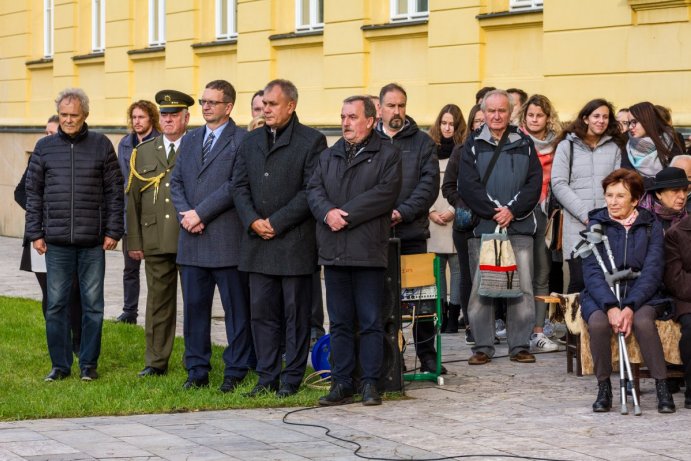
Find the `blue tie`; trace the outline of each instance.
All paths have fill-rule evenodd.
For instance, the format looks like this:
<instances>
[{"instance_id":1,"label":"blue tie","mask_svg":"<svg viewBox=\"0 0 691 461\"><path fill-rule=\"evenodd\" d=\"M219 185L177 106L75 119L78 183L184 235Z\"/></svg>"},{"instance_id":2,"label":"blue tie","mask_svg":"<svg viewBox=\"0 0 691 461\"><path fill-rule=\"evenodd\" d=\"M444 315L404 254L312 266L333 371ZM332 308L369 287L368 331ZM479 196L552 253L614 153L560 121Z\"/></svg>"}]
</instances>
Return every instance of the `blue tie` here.
<instances>
[{"instance_id":1,"label":"blue tie","mask_svg":"<svg viewBox=\"0 0 691 461\"><path fill-rule=\"evenodd\" d=\"M206 161L207 157L212 147L213 141L215 137L213 132L210 132L203 146L202 151L202 163L203 165Z\"/></svg>"}]
</instances>

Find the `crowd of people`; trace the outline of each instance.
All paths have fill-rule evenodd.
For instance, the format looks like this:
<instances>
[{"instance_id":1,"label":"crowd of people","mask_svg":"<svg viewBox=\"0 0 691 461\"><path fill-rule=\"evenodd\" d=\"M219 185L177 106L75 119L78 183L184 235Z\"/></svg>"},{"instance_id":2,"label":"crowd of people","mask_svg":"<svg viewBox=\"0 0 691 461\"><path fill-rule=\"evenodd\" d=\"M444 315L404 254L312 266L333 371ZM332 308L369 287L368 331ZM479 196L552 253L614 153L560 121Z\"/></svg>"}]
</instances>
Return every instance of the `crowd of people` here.
<instances>
[{"instance_id":1,"label":"crowd of people","mask_svg":"<svg viewBox=\"0 0 691 461\"><path fill-rule=\"evenodd\" d=\"M535 363L535 353L558 350L546 319L546 304L534 298L555 291L581 294L583 316L589 327L598 391L594 412L612 408L610 335L634 333L656 384L659 412L676 411L655 319L670 318L681 323L680 349L685 375L685 408L691 407L691 259L681 250L691 239L690 195L691 159L667 109L645 101L617 111L605 98L587 102L572 122L564 123L547 97L513 88L506 91L489 87L480 90L466 120L459 105L445 104L427 133L407 113L407 91L395 82L384 86L378 95L354 95L342 101L340 139L328 148L324 134L301 123L297 117L298 89L288 80L276 79L251 96L252 120L245 131L230 117L237 97L232 84L221 79L207 83L199 100L205 125L187 130L193 98L179 91L163 90L155 95L156 104L143 100L132 103L126 112L131 132L120 141L117 153L108 138L88 128L89 99L81 89L67 88L56 97L57 116L48 121L47 136L38 141L14 197L26 210L25 250L21 268L35 272L44 293L43 304L51 366L46 382L68 378L76 354L82 381L96 380L103 318L104 250L112 250L121 239L125 261L123 322L137 323L140 264L144 260L148 292L145 315L146 351L140 378L167 374L175 332L178 275L183 295L185 390L208 386L211 354L210 326L213 295L218 288L224 311L227 342L222 392L234 392L252 368L260 378L247 398L270 392L284 398L299 392L311 343L325 332L320 273L323 268L331 340L332 386L319 405L350 403L358 393L366 406L382 404L378 386L383 358L382 308L390 238L399 239L401 255L436 252L441 263L442 334L463 331L472 351L470 366L491 363L497 342L506 338L511 362ZM478 295L480 236L504 229L515 253L521 296L503 299ZM415 322L413 336L421 372L439 372L433 338L439 333L434 322ZM611 246L611 268L577 252L585 231L606 235ZM458 209L473 212L472 226L457 226ZM624 274L613 283L606 270ZM562 260L567 281L562 287Z\"/></svg>"}]
</instances>

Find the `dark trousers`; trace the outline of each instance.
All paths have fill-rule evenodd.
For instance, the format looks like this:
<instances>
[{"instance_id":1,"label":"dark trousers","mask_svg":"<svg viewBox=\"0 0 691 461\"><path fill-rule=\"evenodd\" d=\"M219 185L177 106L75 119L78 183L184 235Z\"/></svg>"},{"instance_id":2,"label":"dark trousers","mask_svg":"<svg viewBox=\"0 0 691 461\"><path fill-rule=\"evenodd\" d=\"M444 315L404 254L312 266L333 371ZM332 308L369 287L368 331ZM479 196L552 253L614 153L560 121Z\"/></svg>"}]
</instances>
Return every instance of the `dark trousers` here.
<instances>
[{"instance_id":1,"label":"dark trousers","mask_svg":"<svg viewBox=\"0 0 691 461\"><path fill-rule=\"evenodd\" d=\"M73 352L78 353L80 348L81 334L81 323L82 311L78 277L75 272L72 282L69 300L69 321L71 332ZM47 278L46 273L42 273L36 272L35 275L42 292L42 311L44 319L46 318L47 304Z\"/></svg>"},{"instance_id":2,"label":"dark trousers","mask_svg":"<svg viewBox=\"0 0 691 461\"><path fill-rule=\"evenodd\" d=\"M145 356L145 365L161 369L167 369L174 342L177 317L177 294L178 268L176 264L176 254L151 255L146 256L145 268L147 284L147 300L145 318L146 349Z\"/></svg>"},{"instance_id":3,"label":"dark trousers","mask_svg":"<svg viewBox=\"0 0 691 461\"><path fill-rule=\"evenodd\" d=\"M584 290L585 286L583 277L582 264L582 258L572 258L568 260L569 272L569 282L567 292L570 293L578 293Z\"/></svg>"},{"instance_id":4,"label":"dark trousers","mask_svg":"<svg viewBox=\"0 0 691 461\"><path fill-rule=\"evenodd\" d=\"M652 377L656 379L666 379L667 373L663 350L655 322L658 313L653 306L645 305L635 311L633 321L633 331L639 344L642 355L646 365L650 371ZM594 372L598 381L602 381L610 377L612 373L611 348L611 340L612 330L607 315L604 311L599 310L592 313L587 321L590 340L591 352L594 364Z\"/></svg>"},{"instance_id":5,"label":"dark trousers","mask_svg":"<svg viewBox=\"0 0 691 461\"><path fill-rule=\"evenodd\" d=\"M228 345L224 351L223 358L225 366L224 376L243 379L253 361L252 342L248 301L248 289L247 274L238 270L237 267L209 268L193 266L181 266L181 278L184 306L184 314L185 365L190 379L201 379L207 376L210 370L211 342L210 338L212 306L215 287L218 287L225 316L225 326Z\"/></svg>"},{"instance_id":6,"label":"dark trousers","mask_svg":"<svg viewBox=\"0 0 691 461\"><path fill-rule=\"evenodd\" d=\"M679 343L679 348L684 370L685 377L687 384L687 393L691 393L688 387L691 382L691 314L684 314L677 319L681 325L681 337Z\"/></svg>"},{"instance_id":7,"label":"dark trousers","mask_svg":"<svg viewBox=\"0 0 691 461\"><path fill-rule=\"evenodd\" d=\"M469 325L468 320L468 307L472 285L472 277L469 260L468 243L468 239L472 237L472 232L461 232L454 230L452 234L455 247L456 247L459 262L460 274L460 303L465 325Z\"/></svg>"},{"instance_id":8,"label":"dark trousers","mask_svg":"<svg viewBox=\"0 0 691 461\"><path fill-rule=\"evenodd\" d=\"M138 304L140 292L140 273L141 261L130 258L128 254L126 235L121 241L124 258L123 281L123 291L124 297L123 308L123 312L136 317L138 313Z\"/></svg>"},{"instance_id":9,"label":"dark trousers","mask_svg":"<svg viewBox=\"0 0 691 461\"><path fill-rule=\"evenodd\" d=\"M325 334L324 323L324 312L321 279L321 270L319 270L312 275L312 293L311 316L311 338L317 339Z\"/></svg>"},{"instance_id":10,"label":"dark trousers","mask_svg":"<svg viewBox=\"0 0 691 461\"><path fill-rule=\"evenodd\" d=\"M252 332L257 359L256 371L259 376L258 384L265 386L277 386L282 383L297 387L301 384L305 372L309 350L310 330L310 314L312 302L312 274L301 276L275 276L256 273L249 273L251 300L250 304ZM285 337L285 368L281 371L281 337Z\"/></svg>"},{"instance_id":11,"label":"dark trousers","mask_svg":"<svg viewBox=\"0 0 691 461\"><path fill-rule=\"evenodd\" d=\"M424 321L422 322L415 322L413 329L413 333L416 351L417 355L421 361L436 359L436 351L434 343L436 325L430 321ZM427 252L427 244L426 240L401 240L401 255L423 254Z\"/></svg>"},{"instance_id":12,"label":"dark trousers","mask_svg":"<svg viewBox=\"0 0 691 461\"><path fill-rule=\"evenodd\" d=\"M380 376L383 358L383 329L381 319L381 308L384 296L386 270L381 268L347 267L327 266L325 271L326 297L330 323L332 375L335 382L353 388L352 376L356 366L356 347L355 334L357 329L359 340L359 360L362 371L362 382L376 384Z\"/></svg>"}]
</instances>

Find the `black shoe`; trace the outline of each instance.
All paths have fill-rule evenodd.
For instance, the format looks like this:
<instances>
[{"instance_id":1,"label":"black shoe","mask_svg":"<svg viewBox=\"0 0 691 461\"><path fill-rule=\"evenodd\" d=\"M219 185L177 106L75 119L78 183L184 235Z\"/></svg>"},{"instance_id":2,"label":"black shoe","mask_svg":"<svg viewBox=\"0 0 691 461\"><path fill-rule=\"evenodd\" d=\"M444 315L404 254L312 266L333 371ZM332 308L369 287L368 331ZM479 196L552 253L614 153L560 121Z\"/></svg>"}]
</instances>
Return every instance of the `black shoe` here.
<instances>
[{"instance_id":1,"label":"black shoe","mask_svg":"<svg viewBox=\"0 0 691 461\"><path fill-rule=\"evenodd\" d=\"M672 395L669 390L667 380L661 379L656 381L656 390L658 402L658 413L674 413L676 410Z\"/></svg>"},{"instance_id":2,"label":"black shoe","mask_svg":"<svg viewBox=\"0 0 691 461\"><path fill-rule=\"evenodd\" d=\"M243 394L244 397L253 398L257 397L264 394L269 394L274 393L278 390L275 385L268 385L256 384L250 392Z\"/></svg>"},{"instance_id":3,"label":"black shoe","mask_svg":"<svg viewBox=\"0 0 691 461\"><path fill-rule=\"evenodd\" d=\"M322 406L334 406L352 403L354 393L352 388L348 388L342 384L338 383L332 383L330 391L327 395L319 398L318 404Z\"/></svg>"},{"instance_id":4,"label":"black shoe","mask_svg":"<svg viewBox=\"0 0 691 461\"><path fill-rule=\"evenodd\" d=\"M470 328L468 326L465 331L465 343L468 345L475 345L476 343L472 332Z\"/></svg>"},{"instance_id":5,"label":"black shoe","mask_svg":"<svg viewBox=\"0 0 691 461\"><path fill-rule=\"evenodd\" d=\"M612 391L611 382L609 378L598 382L598 392L596 401L592 404L593 412L609 412L612 406Z\"/></svg>"},{"instance_id":6,"label":"black shoe","mask_svg":"<svg viewBox=\"0 0 691 461\"><path fill-rule=\"evenodd\" d=\"M201 378L193 378L189 377L183 385L183 389L189 390L190 389L196 389L209 386L209 381L208 376Z\"/></svg>"},{"instance_id":7,"label":"black shoe","mask_svg":"<svg viewBox=\"0 0 691 461\"><path fill-rule=\"evenodd\" d=\"M428 359L421 360L420 372L424 372L435 373L437 372L437 365L436 358L428 358ZM447 369L441 364L440 370L440 374L444 375L447 374Z\"/></svg>"},{"instance_id":8,"label":"black shoe","mask_svg":"<svg viewBox=\"0 0 691 461\"><path fill-rule=\"evenodd\" d=\"M232 392L242 383L243 379L238 377L226 376L222 384L219 388L220 391L224 393Z\"/></svg>"},{"instance_id":9,"label":"black shoe","mask_svg":"<svg viewBox=\"0 0 691 461\"><path fill-rule=\"evenodd\" d=\"M143 378L143 377L154 376L161 376L166 374L168 370L149 366L148 366L138 373L138 377Z\"/></svg>"},{"instance_id":10,"label":"black shoe","mask_svg":"<svg viewBox=\"0 0 691 461\"><path fill-rule=\"evenodd\" d=\"M116 322L121 323L132 324L136 324L137 322L137 315L124 312L118 316L116 320Z\"/></svg>"},{"instance_id":11,"label":"black shoe","mask_svg":"<svg viewBox=\"0 0 691 461\"><path fill-rule=\"evenodd\" d=\"M50 382L55 381L62 380L70 376L70 372L65 372L57 368L53 368L51 371L44 379L45 382Z\"/></svg>"},{"instance_id":12,"label":"black shoe","mask_svg":"<svg viewBox=\"0 0 691 461\"><path fill-rule=\"evenodd\" d=\"M277 397L282 398L286 398L291 396L297 393L299 389L299 386L295 386L287 383L282 383L277 393Z\"/></svg>"},{"instance_id":13,"label":"black shoe","mask_svg":"<svg viewBox=\"0 0 691 461\"><path fill-rule=\"evenodd\" d=\"M377 389L375 384L367 382L363 385L361 395L362 393L362 401L363 405L368 406L374 406L382 404L382 400L380 395Z\"/></svg>"},{"instance_id":14,"label":"black shoe","mask_svg":"<svg viewBox=\"0 0 691 461\"><path fill-rule=\"evenodd\" d=\"M85 367L81 370L80 375L80 377L82 381L92 381L97 379L98 378L98 374L95 367Z\"/></svg>"}]
</instances>

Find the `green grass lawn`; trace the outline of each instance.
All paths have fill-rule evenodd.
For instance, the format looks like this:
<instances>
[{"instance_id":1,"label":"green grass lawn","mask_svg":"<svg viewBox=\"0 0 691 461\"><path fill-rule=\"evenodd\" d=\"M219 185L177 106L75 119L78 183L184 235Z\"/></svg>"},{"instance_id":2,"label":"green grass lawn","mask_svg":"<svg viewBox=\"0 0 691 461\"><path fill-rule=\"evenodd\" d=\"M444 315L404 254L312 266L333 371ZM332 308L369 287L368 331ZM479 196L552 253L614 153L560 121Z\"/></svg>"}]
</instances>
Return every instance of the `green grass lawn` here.
<instances>
[{"instance_id":1,"label":"green grass lawn","mask_svg":"<svg viewBox=\"0 0 691 461\"><path fill-rule=\"evenodd\" d=\"M224 394L218 390L223 378L222 347L214 346L209 388L186 391L181 388L186 376L181 359L184 347L182 338L176 338L168 374L162 377L138 378L137 374L144 366L145 341L143 327L104 321L101 356L98 365L99 379L92 382L81 382L76 358L70 378L46 384L43 380L51 368L46 344L44 323L39 302L25 299L0 297L0 329L2 336L0 349L0 420L142 414L226 409L301 406L312 406L325 391L303 386L298 394L286 399L279 399L273 395L252 399L241 396L249 391L257 381L256 374L250 373L241 388L232 393Z\"/></svg>"}]
</instances>

